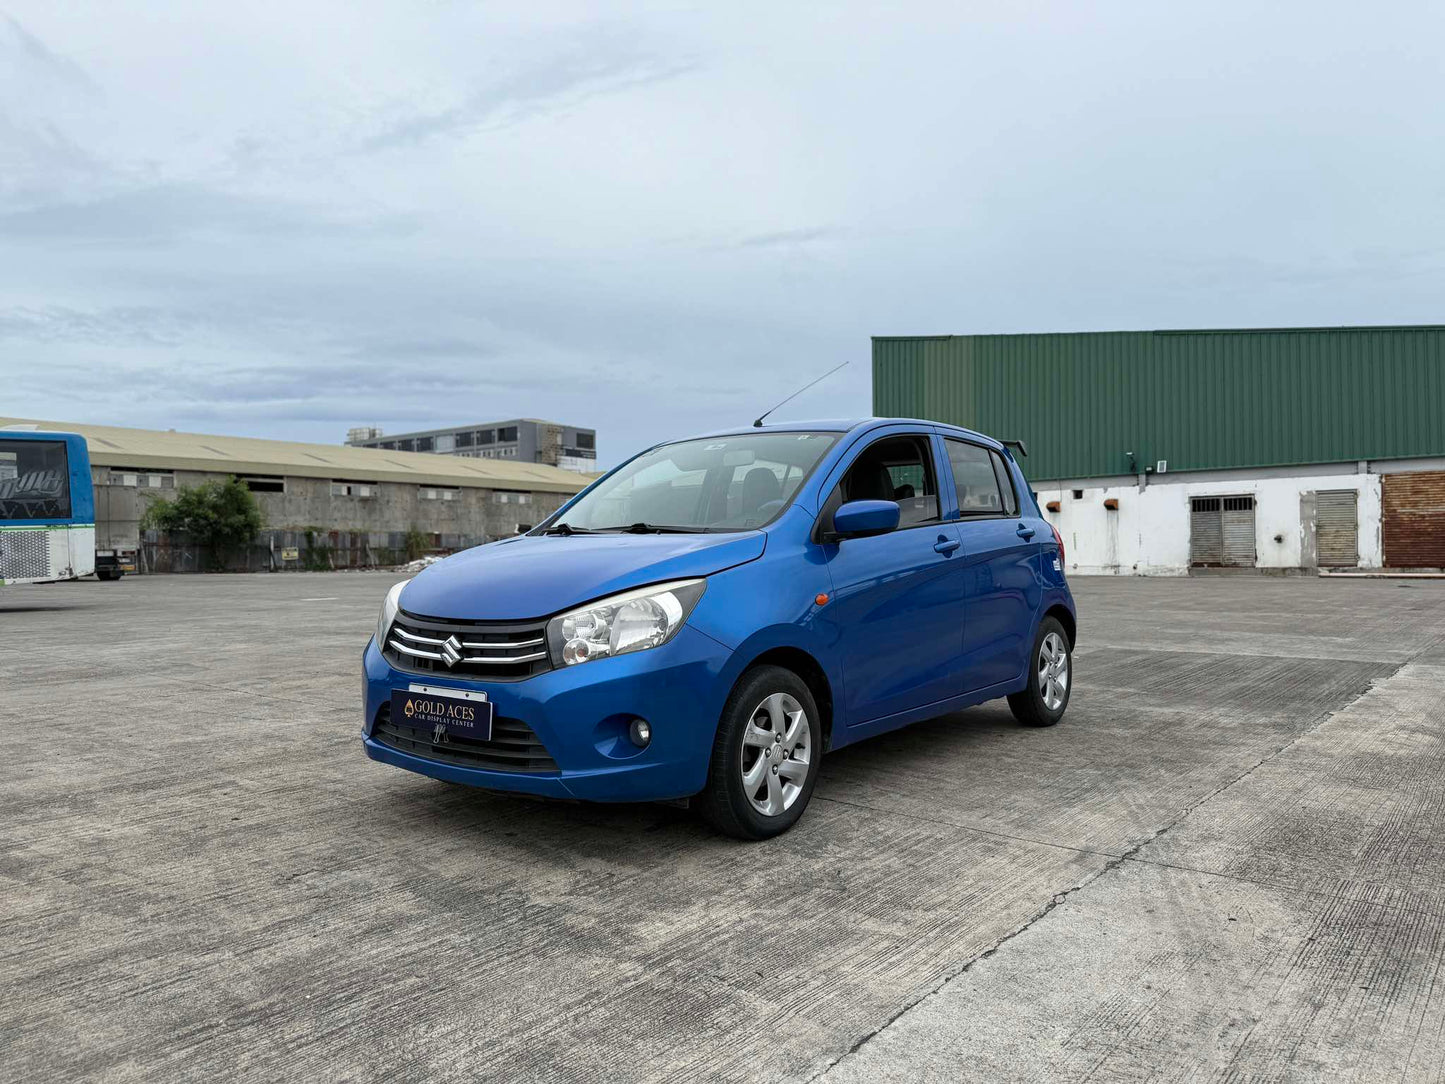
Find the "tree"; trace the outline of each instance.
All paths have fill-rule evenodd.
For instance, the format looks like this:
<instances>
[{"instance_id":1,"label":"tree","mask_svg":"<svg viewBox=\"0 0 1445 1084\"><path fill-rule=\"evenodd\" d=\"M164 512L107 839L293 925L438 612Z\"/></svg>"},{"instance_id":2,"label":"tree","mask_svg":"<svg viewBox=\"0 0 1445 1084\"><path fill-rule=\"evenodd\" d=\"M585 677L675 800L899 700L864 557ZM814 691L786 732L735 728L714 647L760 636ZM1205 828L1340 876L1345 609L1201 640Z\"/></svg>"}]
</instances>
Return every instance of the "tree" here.
<instances>
[{"instance_id":1,"label":"tree","mask_svg":"<svg viewBox=\"0 0 1445 1084\"><path fill-rule=\"evenodd\" d=\"M413 561L424 555L430 544L429 537L413 525L405 534L404 544L407 561Z\"/></svg>"},{"instance_id":2,"label":"tree","mask_svg":"<svg viewBox=\"0 0 1445 1084\"><path fill-rule=\"evenodd\" d=\"M142 520L142 527L172 533L183 533L220 558L236 548L249 544L264 525L264 519L254 497L242 482L233 476L226 481L209 481L193 487L180 487L174 500L158 499L147 508Z\"/></svg>"}]
</instances>

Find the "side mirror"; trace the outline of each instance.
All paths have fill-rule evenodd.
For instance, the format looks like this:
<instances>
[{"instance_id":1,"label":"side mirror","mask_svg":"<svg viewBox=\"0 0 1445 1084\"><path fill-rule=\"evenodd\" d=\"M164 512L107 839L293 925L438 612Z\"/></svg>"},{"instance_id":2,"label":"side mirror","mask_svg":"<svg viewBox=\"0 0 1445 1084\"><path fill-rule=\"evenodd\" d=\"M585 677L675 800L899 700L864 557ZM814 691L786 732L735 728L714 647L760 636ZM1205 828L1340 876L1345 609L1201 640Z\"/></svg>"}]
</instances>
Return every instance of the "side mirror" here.
<instances>
[{"instance_id":1,"label":"side mirror","mask_svg":"<svg viewBox=\"0 0 1445 1084\"><path fill-rule=\"evenodd\" d=\"M900 507L896 502L883 500L857 500L842 504L833 514L832 533L836 539L863 537L891 532L898 527L900 520Z\"/></svg>"}]
</instances>

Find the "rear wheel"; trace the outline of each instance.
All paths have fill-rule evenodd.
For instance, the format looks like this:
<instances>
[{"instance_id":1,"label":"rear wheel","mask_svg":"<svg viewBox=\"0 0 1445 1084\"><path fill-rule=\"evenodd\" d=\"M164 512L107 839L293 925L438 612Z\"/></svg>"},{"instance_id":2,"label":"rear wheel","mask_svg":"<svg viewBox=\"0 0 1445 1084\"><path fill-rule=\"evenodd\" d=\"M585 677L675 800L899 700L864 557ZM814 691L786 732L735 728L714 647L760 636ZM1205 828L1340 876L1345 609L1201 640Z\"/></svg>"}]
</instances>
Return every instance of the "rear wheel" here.
<instances>
[{"instance_id":1,"label":"rear wheel","mask_svg":"<svg viewBox=\"0 0 1445 1084\"><path fill-rule=\"evenodd\" d=\"M1028 684L1025 689L1008 697L1008 703L1016 719L1023 724L1033 726L1052 726L1061 719L1068 705L1072 682L1072 649L1063 626L1056 618L1048 617L1041 622L1033 647Z\"/></svg>"},{"instance_id":2,"label":"rear wheel","mask_svg":"<svg viewBox=\"0 0 1445 1084\"><path fill-rule=\"evenodd\" d=\"M739 839L760 840L786 831L800 818L812 794L821 756L821 727L816 704L806 684L792 671L776 666L762 666L747 672L737 683L723 710L711 757L707 784L697 800L698 811L716 830Z\"/></svg>"},{"instance_id":3,"label":"rear wheel","mask_svg":"<svg viewBox=\"0 0 1445 1084\"><path fill-rule=\"evenodd\" d=\"M99 569L96 573L98 579L105 581L116 581L120 579L123 573L119 570L115 569Z\"/></svg>"}]
</instances>

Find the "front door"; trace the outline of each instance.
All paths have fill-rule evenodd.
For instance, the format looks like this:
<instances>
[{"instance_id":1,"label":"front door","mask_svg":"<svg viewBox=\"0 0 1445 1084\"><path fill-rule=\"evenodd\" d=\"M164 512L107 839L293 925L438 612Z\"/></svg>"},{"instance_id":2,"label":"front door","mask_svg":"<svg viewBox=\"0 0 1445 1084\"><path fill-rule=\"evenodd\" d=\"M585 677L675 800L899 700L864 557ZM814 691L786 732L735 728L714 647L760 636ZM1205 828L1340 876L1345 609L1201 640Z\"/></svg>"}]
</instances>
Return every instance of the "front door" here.
<instances>
[{"instance_id":1,"label":"front door","mask_svg":"<svg viewBox=\"0 0 1445 1084\"><path fill-rule=\"evenodd\" d=\"M966 693L1015 680L1022 672L1031 643L1038 576L1036 565L1044 523L1020 518L1021 503L1009 468L997 451L966 441L948 437L943 441L954 484L963 570L961 680Z\"/></svg>"},{"instance_id":2,"label":"front door","mask_svg":"<svg viewBox=\"0 0 1445 1084\"><path fill-rule=\"evenodd\" d=\"M962 582L958 574L958 527L942 522L932 444L928 436L910 434L879 438L859 453L825 506L825 517L843 501L865 499L895 500L900 506L900 528L887 534L827 544L823 547L833 586L832 598L822 613L837 635L844 672L844 701L847 724L856 725L940 701L961 692L958 676L958 617L962 600Z\"/></svg>"}]
</instances>

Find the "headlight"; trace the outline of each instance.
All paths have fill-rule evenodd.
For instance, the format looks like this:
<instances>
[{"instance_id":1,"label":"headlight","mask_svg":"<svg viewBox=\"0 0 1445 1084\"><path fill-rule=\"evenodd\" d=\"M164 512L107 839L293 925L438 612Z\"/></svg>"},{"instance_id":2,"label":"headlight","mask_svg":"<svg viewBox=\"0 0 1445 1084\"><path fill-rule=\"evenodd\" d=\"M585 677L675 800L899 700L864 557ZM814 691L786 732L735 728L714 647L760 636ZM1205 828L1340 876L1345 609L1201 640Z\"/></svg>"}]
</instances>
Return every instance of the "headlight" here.
<instances>
[{"instance_id":1,"label":"headlight","mask_svg":"<svg viewBox=\"0 0 1445 1084\"><path fill-rule=\"evenodd\" d=\"M643 650L661 645L671 638L682 625L704 591L705 579L694 579L660 584L610 597L553 618L548 622L548 640L554 657L569 666L601 658Z\"/></svg>"},{"instance_id":2,"label":"headlight","mask_svg":"<svg viewBox=\"0 0 1445 1084\"><path fill-rule=\"evenodd\" d=\"M387 593L380 612L376 632L376 643L379 650L384 648L391 624L398 613L400 596L403 589L410 580L406 580L393 586Z\"/></svg>"}]
</instances>

